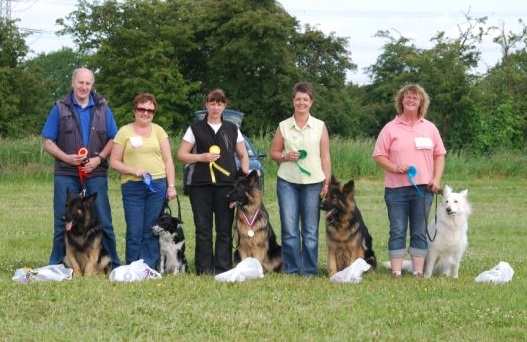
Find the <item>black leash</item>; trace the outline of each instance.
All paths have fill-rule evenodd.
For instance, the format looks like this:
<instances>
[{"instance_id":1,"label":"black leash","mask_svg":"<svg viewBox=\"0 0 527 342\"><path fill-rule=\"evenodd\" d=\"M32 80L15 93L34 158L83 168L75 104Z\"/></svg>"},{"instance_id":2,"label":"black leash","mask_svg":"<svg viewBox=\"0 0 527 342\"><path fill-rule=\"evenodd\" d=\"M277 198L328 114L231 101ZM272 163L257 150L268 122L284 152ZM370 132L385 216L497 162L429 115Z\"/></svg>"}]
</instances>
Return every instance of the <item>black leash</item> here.
<instances>
[{"instance_id":1,"label":"black leash","mask_svg":"<svg viewBox=\"0 0 527 342\"><path fill-rule=\"evenodd\" d=\"M426 217L426 199L425 197L424 206L424 210L426 233L430 241L432 242L435 240L437 233L437 216L438 196L440 194L442 194L442 190L439 190L437 193L433 193L435 197L435 209L434 216L435 214L434 221L434 226L436 229L433 238L430 235L428 223L428 217Z\"/></svg>"},{"instance_id":2,"label":"black leash","mask_svg":"<svg viewBox=\"0 0 527 342\"><path fill-rule=\"evenodd\" d=\"M165 201L163 208L159 216L161 216L164 212L168 212L170 216L172 216L172 212L170 207L169 204L169 200L168 197ZM178 208L178 217L177 217L181 224L182 223L183 223L181 215L181 206L179 198L179 197L176 193L176 197Z\"/></svg>"}]
</instances>

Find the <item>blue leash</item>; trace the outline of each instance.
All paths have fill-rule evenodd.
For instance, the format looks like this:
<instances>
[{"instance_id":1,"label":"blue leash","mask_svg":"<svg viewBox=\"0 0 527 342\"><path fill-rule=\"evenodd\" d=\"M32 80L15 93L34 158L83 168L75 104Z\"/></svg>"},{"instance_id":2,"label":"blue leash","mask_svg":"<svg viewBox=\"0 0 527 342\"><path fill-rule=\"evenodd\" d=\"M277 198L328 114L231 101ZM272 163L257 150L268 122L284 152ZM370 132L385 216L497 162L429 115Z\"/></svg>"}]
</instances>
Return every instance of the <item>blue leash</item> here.
<instances>
[{"instance_id":1,"label":"blue leash","mask_svg":"<svg viewBox=\"0 0 527 342\"><path fill-rule=\"evenodd\" d=\"M417 169L415 166L411 165L409 168L407 172L408 178L412 185L416 188L418 192L421 197L424 197L425 195L420 188L415 182L413 178L415 177L417 173ZM434 241L437 234L437 196L435 196L436 198L435 219L436 229L433 239L430 235L430 233L428 229L428 220L426 217L426 210L424 207L425 215L425 229L427 234L430 241Z\"/></svg>"},{"instance_id":2,"label":"blue leash","mask_svg":"<svg viewBox=\"0 0 527 342\"><path fill-rule=\"evenodd\" d=\"M410 165L408 170L407 172L408 178L411 183L417 190L420 196L423 197L425 196L420 187L418 187L413 178L415 177L417 173L417 169L415 166L411 165Z\"/></svg>"}]
</instances>

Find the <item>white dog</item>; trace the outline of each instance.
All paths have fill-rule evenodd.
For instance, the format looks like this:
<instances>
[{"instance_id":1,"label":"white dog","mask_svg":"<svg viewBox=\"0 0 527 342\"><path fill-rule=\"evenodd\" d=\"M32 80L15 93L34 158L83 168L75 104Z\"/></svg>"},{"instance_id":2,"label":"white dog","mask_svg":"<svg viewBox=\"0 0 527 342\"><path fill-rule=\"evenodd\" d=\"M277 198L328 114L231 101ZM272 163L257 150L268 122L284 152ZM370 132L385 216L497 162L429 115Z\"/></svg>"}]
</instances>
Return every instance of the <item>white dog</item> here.
<instances>
[{"instance_id":1,"label":"white dog","mask_svg":"<svg viewBox=\"0 0 527 342\"><path fill-rule=\"evenodd\" d=\"M464 190L460 192L453 192L452 188L446 185L443 191L443 197L441 202L436 211L437 221L432 220L428 227L429 231L429 240L431 236L433 241L428 240L428 253L425 261L424 276L429 277L432 275L444 275L457 278L461 259L465 252L468 246L468 240L467 236L468 226L468 218L471 213L471 206L467 198L468 190Z\"/></svg>"}]
</instances>

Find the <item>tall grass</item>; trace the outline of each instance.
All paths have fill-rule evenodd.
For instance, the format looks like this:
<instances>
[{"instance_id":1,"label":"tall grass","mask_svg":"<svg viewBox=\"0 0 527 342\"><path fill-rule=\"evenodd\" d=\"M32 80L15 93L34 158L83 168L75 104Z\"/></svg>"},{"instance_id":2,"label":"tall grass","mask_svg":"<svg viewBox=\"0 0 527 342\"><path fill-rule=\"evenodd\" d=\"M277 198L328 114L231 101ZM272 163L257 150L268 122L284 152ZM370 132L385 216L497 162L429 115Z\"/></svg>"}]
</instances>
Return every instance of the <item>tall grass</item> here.
<instances>
[{"instance_id":1,"label":"tall grass","mask_svg":"<svg viewBox=\"0 0 527 342\"><path fill-rule=\"evenodd\" d=\"M418 279L405 276L399 281L393 281L388 270L378 268L376 272L365 274L359 284L330 284L327 275L327 257L323 223L320 230L319 259L320 276L308 279L280 274L265 275L263 279L237 283L216 283L212 277L189 274L164 277L160 280L136 283L110 283L106 277L79 278L59 283L33 283L23 285L10 280L15 270L23 266L39 267L47 264L52 242L52 160L40 152L40 138L23 141L2 141L0 152L2 166L0 186L0 285L2 299L0 303L1 341L197 341L348 341L352 340L383 341L495 341L499 340L520 341L527 339L525 328L527 313L524 303L527 267L524 250L527 240L524 209L527 205L525 193L525 155L511 153L506 157L468 158L462 154L450 154L445 179L457 189L468 188L474 212L469 221L469 248L463 260L458 280L441 277ZM374 241L374 249L380 261L387 259L388 222L383 197L382 175L372 166L352 166L356 159L370 164L372 141L356 142L334 139L332 143L333 169L340 179L356 178L356 197ZM125 227L119 182L112 170L109 191L119 255L124 259ZM501 260L509 262L515 271L513 282L500 286L476 283L474 277L495 265ZM266 175L265 203L276 232L280 236L278 206L275 194L276 164L265 157ZM189 198L181 197L182 214L187 242L187 255L193 271L195 240ZM257 149L268 152L270 141L268 137L255 137ZM174 150L179 146L177 139L172 145ZM482 162L494 165L481 168Z\"/></svg>"},{"instance_id":2,"label":"tall grass","mask_svg":"<svg viewBox=\"0 0 527 342\"><path fill-rule=\"evenodd\" d=\"M478 156L462 151L449 151L446 158L445 179L500 178L518 177L527 178L527 150L519 151L511 151L505 150L493 154ZM53 173L53 159L42 148L42 139L38 137L29 137L21 140L0 139L0 170L3 180L37 179L48 179ZM362 178L373 179L379 179L383 178L383 172L374 162L371 157L374 141L370 139L356 140L345 139L340 137L332 137L330 144L333 174L340 179ZM258 151L268 154L271 144L272 136L268 134L252 137L252 141ZM277 165L270 157L264 157L262 161L266 172L271 175L276 174ZM178 133L170 139L174 157L179 146L182 134ZM177 169L181 171L183 165L175 160ZM116 173L110 172L111 177L117 177Z\"/></svg>"}]
</instances>

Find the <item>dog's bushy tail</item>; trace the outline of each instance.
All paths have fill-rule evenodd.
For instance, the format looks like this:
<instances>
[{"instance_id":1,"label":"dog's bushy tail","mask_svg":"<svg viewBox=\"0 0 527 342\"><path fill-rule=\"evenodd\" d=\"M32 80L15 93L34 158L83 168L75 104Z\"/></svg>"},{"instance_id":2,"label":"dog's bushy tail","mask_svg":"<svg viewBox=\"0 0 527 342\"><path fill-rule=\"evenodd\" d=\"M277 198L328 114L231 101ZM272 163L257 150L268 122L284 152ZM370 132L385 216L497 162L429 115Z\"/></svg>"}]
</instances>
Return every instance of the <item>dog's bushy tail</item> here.
<instances>
[{"instance_id":1,"label":"dog's bushy tail","mask_svg":"<svg viewBox=\"0 0 527 342\"><path fill-rule=\"evenodd\" d=\"M368 232L365 236L365 241L367 249L365 251L365 256L364 258L367 263L370 264L374 270L377 266L377 261L375 253L372 246L373 244L371 235Z\"/></svg>"},{"instance_id":2,"label":"dog's bushy tail","mask_svg":"<svg viewBox=\"0 0 527 342\"><path fill-rule=\"evenodd\" d=\"M373 239L369 232L368 228L365 224L360 211L357 206L355 213L355 218L360 226L361 233L363 237L364 241L365 252L364 259L367 263L371 265L372 269L375 269L377 266L377 261L375 253L373 249Z\"/></svg>"}]
</instances>

